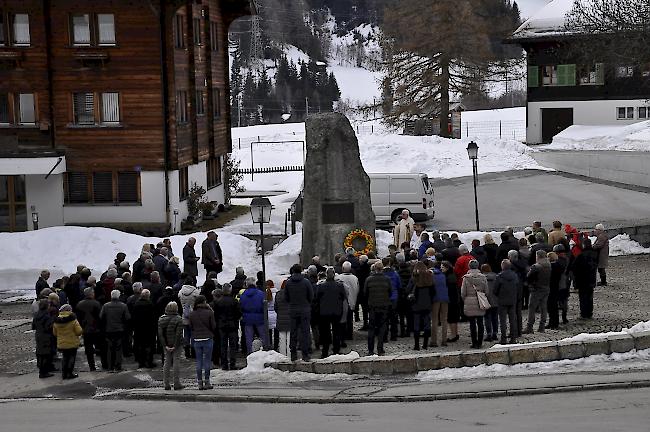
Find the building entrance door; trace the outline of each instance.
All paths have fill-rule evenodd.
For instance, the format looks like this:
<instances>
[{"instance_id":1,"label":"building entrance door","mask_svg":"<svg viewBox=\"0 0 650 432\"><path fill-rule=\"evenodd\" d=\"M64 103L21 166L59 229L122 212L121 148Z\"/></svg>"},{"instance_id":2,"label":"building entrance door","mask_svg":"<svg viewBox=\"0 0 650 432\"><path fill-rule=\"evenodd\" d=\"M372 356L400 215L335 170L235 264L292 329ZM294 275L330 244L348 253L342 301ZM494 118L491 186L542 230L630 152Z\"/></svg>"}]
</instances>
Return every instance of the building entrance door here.
<instances>
[{"instance_id":1,"label":"building entrance door","mask_svg":"<svg viewBox=\"0 0 650 432\"><path fill-rule=\"evenodd\" d=\"M0 232L15 232L27 230L27 213L26 204L25 181L24 176L0 176Z\"/></svg>"},{"instance_id":2,"label":"building entrance door","mask_svg":"<svg viewBox=\"0 0 650 432\"><path fill-rule=\"evenodd\" d=\"M542 143L551 143L554 136L573 125L573 108L554 108L550 109L544 108L542 111Z\"/></svg>"}]
</instances>

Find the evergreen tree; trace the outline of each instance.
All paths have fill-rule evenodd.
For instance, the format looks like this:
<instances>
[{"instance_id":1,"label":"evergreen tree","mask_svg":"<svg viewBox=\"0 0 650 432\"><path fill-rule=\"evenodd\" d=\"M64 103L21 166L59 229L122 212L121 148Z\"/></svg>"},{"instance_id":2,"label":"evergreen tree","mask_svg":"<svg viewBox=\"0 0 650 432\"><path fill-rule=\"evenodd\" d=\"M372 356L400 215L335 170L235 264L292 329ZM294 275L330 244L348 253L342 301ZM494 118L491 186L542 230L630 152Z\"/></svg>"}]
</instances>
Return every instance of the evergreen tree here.
<instances>
[{"instance_id":1,"label":"evergreen tree","mask_svg":"<svg viewBox=\"0 0 650 432\"><path fill-rule=\"evenodd\" d=\"M233 58L231 70L230 87L231 101L231 118L237 121L237 127L241 126L239 123L239 115L240 117L239 107L240 97L242 96L243 86L241 70L241 54L239 50L236 50L233 54Z\"/></svg>"}]
</instances>

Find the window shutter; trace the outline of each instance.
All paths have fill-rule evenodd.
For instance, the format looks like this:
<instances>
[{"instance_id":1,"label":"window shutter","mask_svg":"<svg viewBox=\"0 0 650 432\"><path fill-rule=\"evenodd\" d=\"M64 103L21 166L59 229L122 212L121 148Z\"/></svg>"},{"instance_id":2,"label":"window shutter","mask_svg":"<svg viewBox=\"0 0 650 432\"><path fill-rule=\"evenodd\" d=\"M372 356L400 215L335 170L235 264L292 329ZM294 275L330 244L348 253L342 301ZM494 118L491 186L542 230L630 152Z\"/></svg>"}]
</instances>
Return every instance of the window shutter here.
<instances>
[{"instance_id":1,"label":"window shutter","mask_svg":"<svg viewBox=\"0 0 650 432\"><path fill-rule=\"evenodd\" d=\"M567 85L566 81L566 65L558 65L557 68L557 85L560 86L565 86Z\"/></svg>"},{"instance_id":2,"label":"window shutter","mask_svg":"<svg viewBox=\"0 0 650 432\"><path fill-rule=\"evenodd\" d=\"M113 177L111 172L99 172L93 174L93 203L113 203Z\"/></svg>"},{"instance_id":3,"label":"window shutter","mask_svg":"<svg viewBox=\"0 0 650 432\"><path fill-rule=\"evenodd\" d=\"M102 121L106 123L120 123L119 98L119 93L102 93Z\"/></svg>"},{"instance_id":4,"label":"window shutter","mask_svg":"<svg viewBox=\"0 0 650 432\"><path fill-rule=\"evenodd\" d=\"M596 69L596 84L601 85L605 84L605 71L604 64L602 63L596 63L595 67Z\"/></svg>"},{"instance_id":5,"label":"window shutter","mask_svg":"<svg viewBox=\"0 0 650 432\"><path fill-rule=\"evenodd\" d=\"M88 192L87 173L80 173L68 172L67 175L67 193L66 195L68 203L88 203Z\"/></svg>"},{"instance_id":6,"label":"window shutter","mask_svg":"<svg viewBox=\"0 0 650 432\"><path fill-rule=\"evenodd\" d=\"M528 69L528 87L538 87L539 85L539 67L537 66L529 66Z\"/></svg>"},{"instance_id":7,"label":"window shutter","mask_svg":"<svg viewBox=\"0 0 650 432\"><path fill-rule=\"evenodd\" d=\"M574 64L570 64L565 66L566 67L565 71L566 79L566 85L571 86L576 86L576 65Z\"/></svg>"},{"instance_id":8,"label":"window shutter","mask_svg":"<svg viewBox=\"0 0 650 432\"><path fill-rule=\"evenodd\" d=\"M135 172L118 172L118 201L121 203L139 203L139 196L138 192L139 188L139 173Z\"/></svg>"},{"instance_id":9,"label":"window shutter","mask_svg":"<svg viewBox=\"0 0 650 432\"><path fill-rule=\"evenodd\" d=\"M4 93L5 94L0 94L0 123L10 123L9 114L9 107L8 94Z\"/></svg>"}]
</instances>

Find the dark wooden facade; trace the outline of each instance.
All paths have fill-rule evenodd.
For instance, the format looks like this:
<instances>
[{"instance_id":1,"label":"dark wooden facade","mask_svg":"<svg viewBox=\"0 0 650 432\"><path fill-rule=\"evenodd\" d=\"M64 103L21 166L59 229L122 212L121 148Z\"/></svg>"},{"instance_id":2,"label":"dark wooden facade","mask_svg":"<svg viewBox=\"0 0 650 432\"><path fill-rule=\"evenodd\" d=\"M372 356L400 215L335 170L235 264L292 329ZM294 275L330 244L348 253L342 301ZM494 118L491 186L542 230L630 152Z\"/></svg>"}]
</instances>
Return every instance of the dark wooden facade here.
<instances>
[{"instance_id":1,"label":"dark wooden facade","mask_svg":"<svg viewBox=\"0 0 650 432\"><path fill-rule=\"evenodd\" d=\"M550 38L543 38L527 40L521 39L515 40L526 50L529 71L528 94L528 102L543 102L556 101L625 100L650 99L650 60L643 66L633 65L630 76L621 77L617 75L617 68L629 65L623 64L615 64L596 57L588 60L578 52L575 38L559 36L554 39ZM575 83L566 85L544 85L541 67L555 65L575 65L574 77ZM596 83L584 84L580 82L581 71L588 62L590 65L597 64L602 68L600 81ZM531 78L531 68L536 68L539 72L537 79ZM599 44L598 38L592 38L594 44ZM605 42L601 40L602 45L605 46Z\"/></svg>"},{"instance_id":2,"label":"dark wooden facade","mask_svg":"<svg viewBox=\"0 0 650 432\"><path fill-rule=\"evenodd\" d=\"M0 94L35 93L36 121L29 125L0 125L0 151L32 151L50 149L65 151L68 171L85 171L110 170L119 171L148 170L153 171L174 170L230 152L229 87L227 29L234 19L251 13L248 0L166 0L152 1L106 0L99 2L64 0L0 0L5 33L10 34L8 22L14 14L29 14L30 46L13 46L9 42L0 47ZM97 95L107 92L119 94L119 123L87 125L74 124L73 94L77 92L91 92ZM114 15L115 46L73 46L71 16L77 13ZM177 96L179 91L187 91L187 122L177 123ZM174 30L178 14L184 21L183 46L179 48ZM204 114L197 114L196 90L204 95ZM199 22L200 44L195 44L194 23ZM222 115L212 115L218 106Z\"/></svg>"}]
</instances>

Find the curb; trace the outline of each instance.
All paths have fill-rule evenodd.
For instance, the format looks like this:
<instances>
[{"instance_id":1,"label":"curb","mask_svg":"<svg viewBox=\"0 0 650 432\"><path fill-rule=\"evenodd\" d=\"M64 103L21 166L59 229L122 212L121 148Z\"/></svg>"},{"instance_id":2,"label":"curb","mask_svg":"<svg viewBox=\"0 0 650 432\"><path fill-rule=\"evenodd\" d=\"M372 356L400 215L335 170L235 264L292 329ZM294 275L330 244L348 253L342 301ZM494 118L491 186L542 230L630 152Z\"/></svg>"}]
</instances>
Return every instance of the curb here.
<instances>
[{"instance_id":1,"label":"curb","mask_svg":"<svg viewBox=\"0 0 650 432\"><path fill-rule=\"evenodd\" d=\"M298 404L367 403L421 402L463 399L488 399L521 396L526 396L589 391L616 390L639 388L650 388L650 379L641 381L631 381L616 383L603 383L546 387L488 391L421 395L393 396L360 396L342 397L338 396L328 397L301 397L257 396L193 394L156 393L149 393L133 391L96 397L95 399L102 400L116 399L121 400L170 401L183 402L214 402L247 403Z\"/></svg>"},{"instance_id":2,"label":"curb","mask_svg":"<svg viewBox=\"0 0 650 432\"><path fill-rule=\"evenodd\" d=\"M632 333L624 333L578 341L553 341L492 348L485 350L458 351L442 353L392 355L380 357L363 357L347 361L315 360L311 362L288 362L272 363L265 365L286 372L303 372L320 374L345 373L349 374L378 375L413 374L423 371L451 368L470 367L485 364L489 365L496 364L511 365L538 362L549 362L561 360L572 360L597 355L628 352L634 350L650 349L650 331Z\"/></svg>"}]
</instances>

